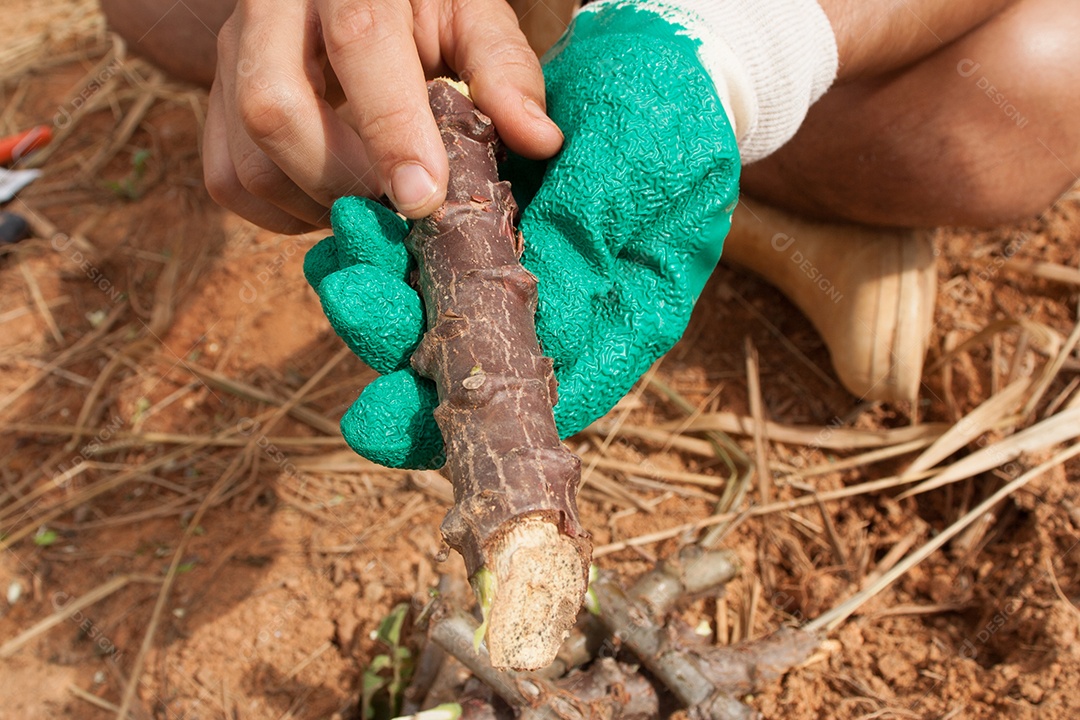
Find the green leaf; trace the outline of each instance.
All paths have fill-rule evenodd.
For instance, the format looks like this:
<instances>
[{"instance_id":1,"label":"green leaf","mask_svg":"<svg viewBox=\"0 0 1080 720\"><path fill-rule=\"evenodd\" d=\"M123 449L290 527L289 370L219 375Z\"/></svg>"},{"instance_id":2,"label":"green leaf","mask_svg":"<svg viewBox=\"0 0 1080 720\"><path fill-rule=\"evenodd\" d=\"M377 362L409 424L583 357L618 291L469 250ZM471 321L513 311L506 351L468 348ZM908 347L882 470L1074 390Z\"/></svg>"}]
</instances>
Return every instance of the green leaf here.
<instances>
[{"instance_id":1,"label":"green leaf","mask_svg":"<svg viewBox=\"0 0 1080 720\"><path fill-rule=\"evenodd\" d=\"M145 170L146 161L151 157L151 151L148 149L139 149L133 156L132 164L135 171L140 173Z\"/></svg>"},{"instance_id":2,"label":"green leaf","mask_svg":"<svg viewBox=\"0 0 1080 720\"><path fill-rule=\"evenodd\" d=\"M363 674L361 702L361 717L365 720L371 720L376 717L374 703L377 693L388 685L389 680L380 676L378 670L389 666L390 658L385 655L377 655L372 661L368 668Z\"/></svg>"},{"instance_id":3,"label":"green leaf","mask_svg":"<svg viewBox=\"0 0 1080 720\"><path fill-rule=\"evenodd\" d=\"M57 532L43 527L34 536L33 541L35 545L45 547L49 546L55 543L59 536Z\"/></svg>"},{"instance_id":4,"label":"green leaf","mask_svg":"<svg viewBox=\"0 0 1080 720\"><path fill-rule=\"evenodd\" d=\"M401 644L403 627L410 607L408 603L399 603L381 621L375 635L376 639L388 647L390 652L376 655L364 672L362 694L361 715L364 720L389 720L397 715L401 707L404 693L412 676L414 663L412 651Z\"/></svg>"},{"instance_id":5,"label":"green leaf","mask_svg":"<svg viewBox=\"0 0 1080 720\"><path fill-rule=\"evenodd\" d=\"M400 603L392 609L390 613L382 620L377 631L377 639L392 648L399 646L401 641L401 632L409 607L409 603Z\"/></svg>"},{"instance_id":6,"label":"green leaf","mask_svg":"<svg viewBox=\"0 0 1080 720\"><path fill-rule=\"evenodd\" d=\"M372 674L376 674L383 670L391 667L391 659L389 655L383 654L374 656L366 672Z\"/></svg>"}]
</instances>

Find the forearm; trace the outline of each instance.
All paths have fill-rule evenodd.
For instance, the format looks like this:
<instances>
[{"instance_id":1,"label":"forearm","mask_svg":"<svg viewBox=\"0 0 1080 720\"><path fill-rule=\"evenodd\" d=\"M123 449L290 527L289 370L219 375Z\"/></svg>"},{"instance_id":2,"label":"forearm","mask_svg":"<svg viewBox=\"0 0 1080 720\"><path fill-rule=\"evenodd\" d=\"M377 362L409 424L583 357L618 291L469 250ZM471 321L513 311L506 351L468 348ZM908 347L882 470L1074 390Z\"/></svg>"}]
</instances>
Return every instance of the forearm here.
<instances>
[{"instance_id":1,"label":"forearm","mask_svg":"<svg viewBox=\"0 0 1080 720\"><path fill-rule=\"evenodd\" d=\"M903 2L892 0L818 0L828 17L835 33L839 55L838 82L881 74L906 65L953 41L1019 0L907 0Z\"/></svg>"}]
</instances>

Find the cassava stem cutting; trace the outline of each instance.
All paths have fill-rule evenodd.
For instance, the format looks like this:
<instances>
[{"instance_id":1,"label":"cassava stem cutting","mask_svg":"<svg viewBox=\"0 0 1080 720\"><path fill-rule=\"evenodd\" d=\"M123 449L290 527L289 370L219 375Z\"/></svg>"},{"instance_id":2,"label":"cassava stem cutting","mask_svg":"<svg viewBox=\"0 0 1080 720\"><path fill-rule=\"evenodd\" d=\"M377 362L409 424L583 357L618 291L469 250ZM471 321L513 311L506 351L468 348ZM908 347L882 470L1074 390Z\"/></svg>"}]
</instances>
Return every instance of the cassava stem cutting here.
<instances>
[{"instance_id":1,"label":"cassava stem cutting","mask_svg":"<svg viewBox=\"0 0 1080 720\"><path fill-rule=\"evenodd\" d=\"M428 330L411 360L417 372L436 381L440 403L434 414L447 448L444 472L453 483L455 502L441 528L448 545L461 553L484 614L488 649L494 666L533 669L548 665L575 619L586 589L591 544L578 519L576 493L580 478L580 461L562 445L552 415L557 390L551 360L542 355L535 334L536 278L518 263L523 242L512 226L516 208L508 183L498 181L494 148L498 138L491 122L452 81L438 80L428 83L429 100L449 157L450 175L446 202L433 214L415 224L405 243L418 262Z\"/></svg>"}]
</instances>

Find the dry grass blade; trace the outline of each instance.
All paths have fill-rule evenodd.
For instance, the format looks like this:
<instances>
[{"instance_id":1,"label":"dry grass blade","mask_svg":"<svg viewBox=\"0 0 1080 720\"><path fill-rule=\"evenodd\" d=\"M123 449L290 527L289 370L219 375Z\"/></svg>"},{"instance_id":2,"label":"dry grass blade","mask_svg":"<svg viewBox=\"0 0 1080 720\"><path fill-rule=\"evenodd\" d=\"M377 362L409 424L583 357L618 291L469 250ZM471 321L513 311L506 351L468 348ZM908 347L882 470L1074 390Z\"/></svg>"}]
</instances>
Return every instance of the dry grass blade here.
<instances>
[{"instance_id":1,"label":"dry grass blade","mask_svg":"<svg viewBox=\"0 0 1080 720\"><path fill-rule=\"evenodd\" d=\"M593 453L587 458L583 457L582 460L587 460L588 464L583 467L581 475L581 485L587 483L593 471L599 466L599 462L606 459L605 454L612 443L619 435L621 427L625 422L633 408L635 403L626 403L619 411L617 416L611 425L603 440L597 448L597 452ZM653 364L638 383L629 397L634 400L639 400L642 394L659 368L665 357L661 356Z\"/></svg>"},{"instance_id":2,"label":"dry grass blade","mask_svg":"<svg viewBox=\"0 0 1080 720\"><path fill-rule=\"evenodd\" d=\"M870 617L877 619L890 617L930 615L955 612L965 609L967 605L960 603L936 603L927 605L900 605L873 612Z\"/></svg>"},{"instance_id":3,"label":"dry grass blade","mask_svg":"<svg viewBox=\"0 0 1080 720\"><path fill-rule=\"evenodd\" d=\"M116 320L128 309L126 303L118 303L98 326L77 341L62 352L37 373L29 378L0 401L0 414L4 413L20 398L39 384L54 371L64 365L72 358L102 338L108 331Z\"/></svg>"},{"instance_id":4,"label":"dry grass blade","mask_svg":"<svg viewBox=\"0 0 1080 720\"><path fill-rule=\"evenodd\" d=\"M25 516L37 505L41 498L58 488L66 486L72 480L89 470L99 468L97 463L88 462L84 461L78 463L51 479L51 482L40 484L28 492L25 491L25 485L21 483L17 493L9 491L0 496L0 501L7 502L0 507L0 521L6 520L16 515ZM6 532L0 542L0 547L4 547L3 543L9 540L10 534Z\"/></svg>"},{"instance_id":5,"label":"dry grass blade","mask_svg":"<svg viewBox=\"0 0 1080 720\"><path fill-rule=\"evenodd\" d=\"M970 477L1005 464L1019 457L1022 453L1038 451L1080 437L1080 408L1073 408L1043 421L1003 440L981 449L942 470L939 474L923 483L900 494L897 499L902 499L926 492Z\"/></svg>"},{"instance_id":6,"label":"dry grass blade","mask_svg":"<svg viewBox=\"0 0 1080 720\"><path fill-rule=\"evenodd\" d=\"M65 605L23 632L0 646L0 658L8 658L29 642L77 613L111 595L134 582L159 583L161 578L140 574L129 574L116 577L98 586L89 592Z\"/></svg>"},{"instance_id":7,"label":"dry grass blade","mask_svg":"<svg viewBox=\"0 0 1080 720\"><path fill-rule=\"evenodd\" d=\"M766 428L761 390L759 357L751 339L747 335L744 346L750 410L754 425L755 472L757 476L760 501L766 504L770 502L772 497L772 477L768 462L768 456L765 436Z\"/></svg>"},{"instance_id":8,"label":"dry grass blade","mask_svg":"<svg viewBox=\"0 0 1080 720\"><path fill-rule=\"evenodd\" d=\"M22 307L17 307L9 311L0 314L0 325L1 325L29 314L34 311L30 308L24 306ZM71 296L67 295L63 295L46 301L46 306L50 311L55 308L72 302Z\"/></svg>"},{"instance_id":9,"label":"dry grass blade","mask_svg":"<svg viewBox=\"0 0 1080 720\"><path fill-rule=\"evenodd\" d=\"M687 483L704 487L719 488L725 486L727 482L725 479L693 472L670 470L659 468L650 463L620 461L607 458L595 453L587 453L582 455L583 460L589 462L591 467L599 468L640 475L666 481Z\"/></svg>"},{"instance_id":10,"label":"dry grass blade","mask_svg":"<svg viewBox=\"0 0 1080 720\"><path fill-rule=\"evenodd\" d=\"M820 475L833 473L854 468L858 468L904 455L926 447L935 441L931 438L921 438L915 440L863 453L833 462L824 463L804 469L799 469L788 466L784 468L785 472L803 479Z\"/></svg>"},{"instance_id":11,"label":"dry grass blade","mask_svg":"<svg viewBox=\"0 0 1080 720\"><path fill-rule=\"evenodd\" d=\"M185 363L184 367L210 386L239 397L252 400L274 406L281 406L285 401L256 387L231 378L220 372L191 363ZM339 424L328 418L308 408L298 405L294 405L289 408L289 415L328 435L340 436Z\"/></svg>"},{"instance_id":12,"label":"dry grass blade","mask_svg":"<svg viewBox=\"0 0 1080 720\"><path fill-rule=\"evenodd\" d=\"M1080 406L1080 391L1077 391L1065 404L1063 410L1067 410L1076 408Z\"/></svg>"},{"instance_id":13,"label":"dry grass blade","mask_svg":"<svg viewBox=\"0 0 1080 720\"><path fill-rule=\"evenodd\" d=\"M35 278L24 263L20 263L19 268L29 289L35 306L58 346L63 346L64 338L48 305Z\"/></svg>"},{"instance_id":14,"label":"dry grass blade","mask_svg":"<svg viewBox=\"0 0 1080 720\"><path fill-rule=\"evenodd\" d=\"M426 494L447 507L452 506L454 501L452 483L436 471L426 470L428 471L417 471L409 473L410 485L415 489Z\"/></svg>"},{"instance_id":15,"label":"dry grass blade","mask_svg":"<svg viewBox=\"0 0 1080 720\"><path fill-rule=\"evenodd\" d=\"M667 494L673 494L685 497L695 498L712 502L717 501L714 493L653 480L632 474L625 474L625 482L646 490ZM650 498L646 503L649 507L651 513L658 502L662 502L665 496Z\"/></svg>"},{"instance_id":16,"label":"dry grass blade","mask_svg":"<svg viewBox=\"0 0 1080 720\"><path fill-rule=\"evenodd\" d=\"M864 430L860 429L788 425L766 420L764 431L773 442L837 450L863 449L886 447L928 438L936 439L948 429L947 425L938 423L884 430ZM718 412L703 415L693 422L686 430L698 432L717 430L732 434L751 436L756 432L753 418L729 412ZM680 423L666 423L659 427L669 429Z\"/></svg>"},{"instance_id":17,"label":"dry grass blade","mask_svg":"<svg viewBox=\"0 0 1080 720\"><path fill-rule=\"evenodd\" d=\"M838 564L843 568L847 569L849 566L849 554L845 549L837 531L831 516L828 512L825 504L815 492L816 503L831 547Z\"/></svg>"},{"instance_id":18,"label":"dry grass blade","mask_svg":"<svg viewBox=\"0 0 1080 720\"><path fill-rule=\"evenodd\" d=\"M75 685L71 685L67 688L74 696L89 703L94 706L109 712L115 713L119 710L118 706L82 689Z\"/></svg>"},{"instance_id":19,"label":"dry grass blade","mask_svg":"<svg viewBox=\"0 0 1080 720\"><path fill-rule=\"evenodd\" d=\"M1048 404L1042 415L1044 419L1053 416L1061 409L1074 406L1077 401L1076 392L1077 388L1080 388L1080 377L1073 377L1063 390Z\"/></svg>"},{"instance_id":20,"label":"dry grass blade","mask_svg":"<svg viewBox=\"0 0 1080 720\"><path fill-rule=\"evenodd\" d=\"M649 513L654 512L653 508L646 500L627 490L623 483L618 482L604 474L596 471L594 466L594 471L590 474L587 484L583 483L581 489L589 488L607 500L624 508L634 508Z\"/></svg>"},{"instance_id":21,"label":"dry grass blade","mask_svg":"<svg viewBox=\"0 0 1080 720\"><path fill-rule=\"evenodd\" d=\"M20 39L6 46L0 54L0 65L4 70L0 75L0 80L5 80L22 75L30 67L36 64L46 34L42 32L39 36Z\"/></svg>"},{"instance_id":22,"label":"dry grass blade","mask_svg":"<svg viewBox=\"0 0 1080 720\"><path fill-rule=\"evenodd\" d=\"M779 501L764 505L755 506L741 512L727 512L715 514L698 521L684 523L668 529L647 534L626 540L596 547L592 553L595 558L622 550L678 537L684 534L745 517L759 517L815 504L819 502L827 502L890 489L916 481L933 473L928 471L925 475L910 479L895 476L829 491L802 496L791 500Z\"/></svg>"},{"instance_id":23,"label":"dry grass blade","mask_svg":"<svg viewBox=\"0 0 1080 720\"><path fill-rule=\"evenodd\" d=\"M620 429L620 436L625 437L630 437L663 447L676 450L707 459L713 459L717 457L717 450L715 444L707 440L682 436L670 431L663 430L637 425L623 424ZM582 432L604 436L610 431L610 422L603 419L594 423Z\"/></svg>"},{"instance_id":24,"label":"dry grass blade","mask_svg":"<svg viewBox=\"0 0 1080 720\"><path fill-rule=\"evenodd\" d=\"M298 470L321 473L332 473L336 472L351 473L376 472L393 475L404 475L411 471L392 468L386 468L358 455L353 450L343 449L334 452L293 460L293 464Z\"/></svg>"},{"instance_id":25,"label":"dry grass blade","mask_svg":"<svg viewBox=\"0 0 1080 720\"><path fill-rule=\"evenodd\" d=\"M1046 557L1046 569L1047 575L1058 597L1062 602L1063 606L1069 610L1079 621L1080 619L1080 609L1070 600L1061 587L1053 567L1053 561L1050 557Z\"/></svg>"},{"instance_id":26,"label":"dry grass blade","mask_svg":"<svg viewBox=\"0 0 1080 720\"><path fill-rule=\"evenodd\" d=\"M113 135L109 143L103 145L82 172L82 179L86 180L99 176L102 170L109 162L129 141L139 127L157 98L154 86L161 84L164 80L164 75L159 71L153 70L147 87L143 88L126 116Z\"/></svg>"},{"instance_id":27,"label":"dry grass blade","mask_svg":"<svg viewBox=\"0 0 1080 720\"><path fill-rule=\"evenodd\" d=\"M1004 268L1026 276L1033 276L1067 284L1080 285L1080 269L1075 268L1055 263L1025 260L1014 257L1004 264Z\"/></svg>"},{"instance_id":28,"label":"dry grass blade","mask_svg":"<svg viewBox=\"0 0 1080 720\"><path fill-rule=\"evenodd\" d=\"M56 55L55 48L59 42L72 37L88 37L99 33L101 18L96 1L83 4L80 12L73 12L67 7L63 13L55 13L58 17L46 29L31 35L12 40L9 34L0 53L0 82L7 82L31 73L38 76L46 68L83 57L81 53ZM9 26L17 12L9 7L4 23Z\"/></svg>"},{"instance_id":29,"label":"dry grass blade","mask_svg":"<svg viewBox=\"0 0 1080 720\"><path fill-rule=\"evenodd\" d=\"M7 132L17 127L15 120L16 114L19 110L29 91L31 84L31 77L23 75L19 80L14 92L9 95L7 102L2 112L0 112L0 131Z\"/></svg>"},{"instance_id":30,"label":"dry grass blade","mask_svg":"<svg viewBox=\"0 0 1080 720\"><path fill-rule=\"evenodd\" d=\"M818 366L767 317L739 292L731 288L732 295L744 309L756 318L768 331L775 338L801 363L806 367L824 383L833 388L838 388L836 380Z\"/></svg>"},{"instance_id":31,"label":"dry grass blade","mask_svg":"<svg viewBox=\"0 0 1080 720\"><path fill-rule=\"evenodd\" d=\"M97 405L98 399L118 369L124 365L130 354L133 360L137 356L138 348L145 348L146 344L137 340L122 351L113 355L98 374L86 395L83 403L75 422L76 428L80 433L88 428L93 410ZM79 441L79 435L74 433L64 449L69 452L75 449Z\"/></svg>"},{"instance_id":32,"label":"dry grass blade","mask_svg":"<svg viewBox=\"0 0 1080 720\"><path fill-rule=\"evenodd\" d=\"M843 603L803 626L804 631L813 633L833 630L865 603L992 509L999 502L1007 498L1035 478L1076 456L1080 455L1080 443L1060 452L1055 456L1007 484L880 577L876 582Z\"/></svg>"},{"instance_id":33,"label":"dry grass blade","mask_svg":"<svg viewBox=\"0 0 1080 720\"><path fill-rule=\"evenodd\" d=\"M750 459L736 442L725 433L721 431L707 431L706 435L714 450L713 456L720 457L727 465L733 479L737 476L738 472L736 462L748 467L751 463ZM673 403L690 418L695 419L701 415L700 409L696 407L674 389L655 376L649 378L649 387ZM671 434L679 436L689 425L685 420L676 425ZM664 444L673 447L677 447L677 440L666 440Z\"/></svg>"},{"instance_id":34,"label":"dry grass blade","mask_svg":"<svg viewBox=\"0 0 1080 720\"><path fill-rule=\"evenodd\" d=\"M729 475L722 494L715 506L715 513L726 513L741 505L749 487L754 470L754 462L727 433L717 430L704 432L714 453L704 457L719 457L726 465ZM654 377L650 383L650 387L673 403L686 414L689 420L682 421L669 430L661 431L650 428L648 433L664 433L681 434L701 415L700 409L696 407L673 388ZM711 527L700 540L703 547L713 547L731 528L726 524L718 524ZM687 443L691 438L667 439L663 446L689 450Z\"/></svg>"},{"instance_id":35,"label":"dry grass blade","mask_svg":"<svg viewBox=\"0 0 1080 720\"><path fill-rule=\"evenodd\" d=\"M902 475L912 475L935 466L940 462L998 424L1004 418L1016 409L1031 384L1028 379L1022 379L1014 382L984 402L951 427L917 458L912 463Z\"/></svg>"},{"instance_id":36,"label":"dry grass blade","mask_svg":"<svg viewBox=\"0 0 1080 720\"><path fill-rule=\"evenodd\" d=\"M62 104L60 112L67 115L62 127L57 128L51 143L28 158L23 166L31 168L39 168L44 166L79 126L79 121L88 113L92 111L93 104L85 100L106 96L112 93L118 79L116 69L125 61L126 47L122 39L114 33L109 33L107 46L94 49L104 49L104 54L98 61L76 84ZM90 58L89 52L84 57L88 62Z\"/></svg>"},{"instance_id":37,"label":"dry grass blade","mask_svg":"<svg viewBox=\"0 0 1080 720\"><path fill-rule=\"evenodd\" d=\"M150 445L182 445L198 443L206 447L242 447L248 443L247 437L232 437L225 435L208 436L177 433L146 431L142 432L118 431L111 435L112 442L98 444L95 448L85 448L86 457L93 457L130 447L144 447ZM22 423L1 423L0 429L27 434L83 438L98 435L100 430L93 427L78 428L71 425L61 425ZM266 438L267 442L282 447L294 447L298 448L313 447L340 446L346 444L342 437L314 437L274 436ZM378 467L371 463L369 469Z\"/></svg>"},{"instance_id":38,"label":"dry grass blade","mask_svg":"<svg viewBox=\"0 0 1080 720\"><path fill-rule=\"evenodd\" d=\"M860 583L860 589L864 589L874 583L885 573L894 567L908 552L915 544L919 537L919 532L911 532L890 548L877 564L873 570L865 575Z\"/></svg>"},{"instance_id":39,"label":"dry grass blade","mask_svg":"<svg viewBox=\"0 0 1080 720\"><path fill-rule=\"evenodd\" d=\"M1080 322L1078 322L1068 338L1058 352L1051 363L1044 367L1036 384L1035 389L1025 405L1021 415L1026 418L1030 418L1045 393L1050 385L1060 372L1064 364L1080 341Z\"/></svg>"},{"instance_id":40,"label":"dry grass blade","mask_svg":"<svg viewBox=\"0 0 1080 720\"><path fill-rule=\"evenodd\" d=\"M184 446L144 464L135 466L103 480L89 485L72 494L61 502L47 509L44 513L31 517L18 529L4 535L0 540L0 550L8 548L34 533L37 528L101 495L186 455L198 451L201 446ZM5 516L11 516L19 506L26 504L25 497L3 509ZM39 496L56 487L51 481L34 492L33 496Z\"/></svg>"},{"instance_id":41,"label":"dry grass blade","mask_svg":"<svg viewBox=\"0 0 1080 720\"><path fill-rule=\"evenodd\" d=\"M1021 329L1029 333L1036 347L1047 356L1056 356L1063 342L1063 338L1059 333L1048 326L1025 318L1005 318L990 323L981 330L965 340L957 344L942 355L938 359L932 366L925 371L923 375L929 375L951 362L956 355L982 343L1000 333L1017 328Z\"/></svg>"}]
</instances>

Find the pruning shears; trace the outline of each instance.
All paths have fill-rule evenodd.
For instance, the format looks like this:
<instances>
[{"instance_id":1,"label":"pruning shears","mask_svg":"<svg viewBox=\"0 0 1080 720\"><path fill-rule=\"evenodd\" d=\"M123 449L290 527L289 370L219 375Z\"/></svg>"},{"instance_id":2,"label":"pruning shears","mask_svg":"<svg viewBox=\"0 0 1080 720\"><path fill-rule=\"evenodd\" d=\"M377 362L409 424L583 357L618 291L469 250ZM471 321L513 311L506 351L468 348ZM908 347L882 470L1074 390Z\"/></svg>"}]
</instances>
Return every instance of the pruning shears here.
<instances>
[{"instance_id":1,"label":"pruning shears","mask_svg":"<svg viewBox=\"0 0 1080 720\"><path fill-rule=\"evenodd\" d=\"M0 165L8 165L16 162L34 151L48 144L52 139L52 129L45 125L39 125L22 132L0 138Z\"/></svg>"}]
</instances>

